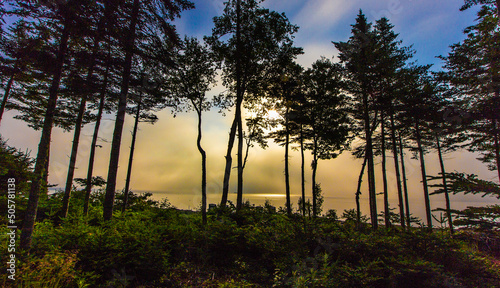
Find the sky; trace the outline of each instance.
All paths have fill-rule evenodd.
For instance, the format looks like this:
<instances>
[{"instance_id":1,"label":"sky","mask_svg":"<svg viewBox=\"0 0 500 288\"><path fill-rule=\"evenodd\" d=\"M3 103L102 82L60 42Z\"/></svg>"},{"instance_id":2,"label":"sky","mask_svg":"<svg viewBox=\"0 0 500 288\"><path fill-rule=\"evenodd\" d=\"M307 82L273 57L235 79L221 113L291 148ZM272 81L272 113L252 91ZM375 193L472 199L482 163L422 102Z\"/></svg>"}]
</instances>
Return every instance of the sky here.
<instances>
[{"instance_id":1,"label":"sky","mask_svg":"<svg viewBox=\"0 0 500 288\"><path fill-rule=\"evenodd\" d=\"M285 13L292 23L301 27L295 37L295 45L304 49L304 54L298 57L297 62L305 67L310 67L313 62L323 56L330 58L338 56L332 41L345 41L350 37L351 27L360 8L365 13L369 21L373 22L382 17L388 17L404 46L412 45L416 52L415 58L419 64L434 64L433 70L439 70L442 63L435 56L448 54L449 45L463 40L463 28L473 24L475 17L475 10L459 12L462 0L294 0L267 0L262 5L267 8ZM196 146L196 114L179 114L174 118L169 110L158 112L159 121L154 125L142 123L139 128L132 174L131 189L135 191L161 191L176 194L192 195L197 200L201 192L201 158ZM244 193L257 194L284 194L284 148L272 143L266 151L258 147L251 148L244 178ZM207 152L208 178L208 192L215 200L221 192L227 142L233 111L227 111L225 117L215 109L204 115L203 139L202 144ZM354 197L362 161L354 159L347 150L336 159L319 162L317 181L321 184L325 197L338 198ZM196 10L186 11L175 23L179 34L201 38L211 33L213 17L221 14L223 10L223 0L196 0ZM40 133L29 128L21 121L13 119L15 111L8 111L5 116L0 127L0 134L11 146L30 151L32 156L36 156ZM55 128L53 132L49 176L50 183L64 187L71 146L72 134ZM487 170L486 166L476 159L477 155L462 151L445 156L447 170L478 174L483 179L497 181L496 173ZM100 132L102 148L98 148L94 175L106 177L115 115L106 115ZM127 115L123 136L119 165L117 189L124 187L133 121L132 117ZM93 128L93 124L84 126L77 162L75 177L85 177ZM423 202L419 162L411 159L409 154L406 158L411 200ZM290 161L292 194L300 194L300 153L292 150ZM431 153L426 158L428 175L437 175L439 166L436 155ZM390 199L396 199L396 183L393 175L392 158L388 158ZM378 191L381 191L380 159L376 160ZM478 197L454 196L455 201L480 201ZM306 169L307 195L311 193L310 169ZM230 191L236 191L236 171L234 168ZM224 90L220 85L213 88L209 95L215 95ZM310 163L312 157L308 156L306 164ZM181 202L172 204L182 206Z\"/></svg>"}]
</instances>

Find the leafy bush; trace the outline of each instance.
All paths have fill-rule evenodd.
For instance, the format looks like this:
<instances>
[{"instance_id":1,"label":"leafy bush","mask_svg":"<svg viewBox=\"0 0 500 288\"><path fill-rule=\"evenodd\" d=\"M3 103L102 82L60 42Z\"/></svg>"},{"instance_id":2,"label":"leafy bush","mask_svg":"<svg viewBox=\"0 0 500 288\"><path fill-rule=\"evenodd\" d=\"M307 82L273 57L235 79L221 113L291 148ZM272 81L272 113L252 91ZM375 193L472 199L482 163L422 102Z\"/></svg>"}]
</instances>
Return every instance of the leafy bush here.
<instances>
[{"instance_id":1,"label":"leafy bush","mask_svg":"<svg viewBox=\"0 0 500 288\"><path fill-rule=\"evenodd\" d=\"M218 207L210 211L207 226L202 224L200 213L174 209L166 202L151 201L149 194L132 196L131 209L123 213L117 208L112 221L102 221L102 192L94 193L89 215L84 217L80 209L83 197L82 192L74 191L69 217L60 222L49 215L36 224L31 255L20 267L23 281L35 280L51 287L170 287L499 287L500 275L498 264L487 253L496 255L488 246L496 243L474 234L459 233L455 239L444 233L429 233L419 229L403 232L397 229L383 229L376 231L358 228L355 211L345 211L342 216L344 221L335 220L336 213L328 213L329 217L305 218L298 214L277 213L268 207L257 207L247 204L237 213L231 203L225 208ZM57 209L60 195L48 197L42 209ZM0 228L0 249L6 250L5 228ZM5 263L7 255L1 254L0 259Z\"/></svg>"}]
</instances>

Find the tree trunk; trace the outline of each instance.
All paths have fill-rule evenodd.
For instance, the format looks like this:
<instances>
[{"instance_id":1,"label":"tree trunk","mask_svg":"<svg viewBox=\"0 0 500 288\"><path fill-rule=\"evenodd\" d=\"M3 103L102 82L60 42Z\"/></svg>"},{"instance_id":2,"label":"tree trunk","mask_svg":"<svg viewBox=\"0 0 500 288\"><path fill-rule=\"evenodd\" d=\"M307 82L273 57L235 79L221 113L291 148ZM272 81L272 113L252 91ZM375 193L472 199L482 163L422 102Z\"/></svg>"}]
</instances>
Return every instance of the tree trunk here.
<instances>
[{"instance_id":1,"label":"tree trunk","mask_svg":"<svg viewBox=\"0 0 500 288\"><path fill-rule=\"evenodd\" d=\"M409 230L411 226L411 220L410 211L409 200L407 182L404 157L404 152L403 141L400 133L399 136L399 144L401 159L401 168L404 193L405 205L406 223Z\"/></svg>"},{"instance_id":2,"label":"tree trunk","mask_svg":"<svg viewBox=\"0 0 500 288\"><path fill-rule=\"evenodd\" d=\"M1 105L0 106L0 124L1 122L5 108L7 101L10 95L10 91L15 77L15 72L14 70L8 82ZM15 71L16 67L14 67L14 69Z\"/></svg>"},{"instance_id":3,"label":"tree trunk","mask_svg":"<svg viewBox=\"0 0 500 288\"><path fill-rule=\"evenodd\" d=\"M126 112L127 100L130 79L132 59L134 54L134 44L136 36L136 26L139 14L139 0L134 0L133 8L129 30L129 34L126 42L124 67L120 94L119 97L118 109L116 118L110 157L105 198L103 208L103 217L106 221L111 220L112 216L115 196L116 182L117 175L121 140Z\"/></svg>"},{"instance_id":4,"label":"tree trunk","mask_svg":"<svg viewBox=\"0 0 500 288\"><path fill-rule=\"evenodd\" d=\"M378 220L376 200L375 174L374 169L373 149L370 122L368 102L368 95L365 93L363 96L363 106L364 120L366 140L366 147L365 151L368 163L368 176L369 192L370 208L370 212L372 228L376 230L378 227Z\"/></svg>"},{"instance_id":5,"label":"tree trunk","mask_svg":"<svg viewBox=\"0 0 500 288\"><path fill-rule=\"evenodd\" d=\"M66 218L68 213L72 186L73 182L74 173L76 166L76 161L78 150L79 142L81 131L83 124L83 117L85 112L87 97L88 96L84 95L81 100L77 117L74 134L73 141L68 170L65 189L64 194L62 201L62 209L60 212L60 218Z\"/></svg>"},{"instance_id":6,"label":"tree trunk","mask_svg":"<svg viewBox=\"0 0 500 288\"><path fill-rule=\"evenodd\" d=\"M205 150L201 147L202 133L202 114L201 99L200 101L200 105L197 109L198 121L198 127L197 146L202 158L202 183L201 187L202 197L202 205L201 209L202 213L202 221L205 226L207 223L207 196L206 192L207 182L207 177L206 158L206 154Z\"/></svg>"},{"instance_id":7,"label":"tree trunk","mask_svg":"<svg viewBox=\"0 0 500 288\"><path fill-rule=\"evenodd\" d=\"M93 135L91 147L86 181L85 189L85 197L83 213L86 217L88 215L88 211L92 185L93 170L94 164L95 154L98 137L98 134L102 117L104 107L105 99L106 92L108 83L108 78L110 66L110 54L108 54L108 59L101 92L99 105L97 117Z\"/></svg>"},{"instance_id":8,"label":"tree trunk","mask_svg":"<svg viewBox=\"0 0 500 288\"><path fill-rule=\"evenodd\" d=\"M361 170L359 175L357 188L355 196L356 204L356 212L357 222L358 228L359 228L361 221L361 217L360 200L361 190L362 178L364 174L365 169L367 162L366 152L365 155Z\"/></svg>"},{"instance_id":9,"label":"tree trunk","mask_svg":"<svg viewBox=\"0 0 500 288\"><path fill-rule=\"evenodd\" d=\"M304 150L303 131L303 127L301 123L300 128L300 141L301 161L301 183L302 201L302 205L303 217L305 217L306 210L305 203L306 199L305 198L305 161Z\"/></svg>"},{"instance_id":10,"label":"tree trunk","mask_svg":"<svg viewBox=\"0 0 500 288\"><path fill-rule=\"evenodd\" d=\"M382 170L383 181L384 209L384 214L385 225L387 229L391 226L390 217L389 203L388 194L387 171L386 170L386 159L385 136L385 124L384 111L381 111L381 136Z\"/></svg>"},{"instance_id":11,"label":"tree trunk","mask_svg":"<svg viewBox=\"0 0 500 288\"><path fill-rule=\"evenodd\" d=\"M241 60L239 55L236 60L237 64L236 68L237 94L237 98L236 117L238 133L238 142L237 165L238 172L237 191L237 204L236 208L238 212L242 208L243 182L243 143L244 139L243 138L242 107L243 97L243 93L241 85ZM238 53L242 52L241 51L241 0L237 0L237 23L236 36L237 40L236 44Z\"/></svg>"},{"instance_id":12,"label":"tree trunk","mask_svg":"<svg viewBox=\"0 0 500 288\"><path fill-rule=\"evenodd\" d=\"M92 50L91 58L89 62L89 66L85 82L85 87L86 89L81 96L75 128L67 176L65 189L63 199L62 209L59 215L63 218L66 218L68 213L72 187L78 151L80 137L81 135L81 130L83 126L83 118L85 113L88 94L90 93L90 87L96 64L96 59L99 48L99 43L101 42L102 34L104 27L105 17L103 17L99 22L97 34L94 39Z\"/></svg>"},{"instance_id":13,"label":"tree trunk","mask_svg":"<svg viewBox=\"0 0 500 288\"><path fill-rule=\"evenodd\" d=\"M142 93L139 97L139 101L136 108L137 109L135 117L134 125L132 135L132 139L131 143L127 173L124 191L124 197L122 209L123 213L125 211L128 205L128 201L129 191L131 176L133 160L133 157L135 149L135 145L137 134L140 117L140 114L142 107L141 108L142 102Z\"/></svg>"},{"instance_id":14,"label":"tree trunk","mask_svg":"<svg viewBox=\"0 0 500 288\"><path fill-rule=\"evenodd\" d=\"M287 214L290 216L292 213L291 207L290 190L289 168L289 143L290 139L289 130L289 121L288 117L289 111L288 103L286 108L285 125L285 174L286 202Z\"/></svg>"},{"instance_id":15,"label":"tree trunk","mask_svg":"<svg viewBox=\"0 0 500 288\"><path fill-rule=\"evenodd\" d=\"M243 199L242 201L243 189L243 145L244 141L243 136L243 129L241 105L240 104L240 109L236 109L240 111L237 114L238 138L238 142L237 165L238 174L237 183L237 203L236 208L239 212L242 207Z\"/></svg>"},{"instance_id":16,"label":"tree trunk","mask_svg":"<svg viewBox=\"0 0 500 288\"><path fill-rule=\"evenodd\" d=\"M444 166L444 162L442 154L439 136L436 133L436 141L441 171L442 179L444 194L445 194L446 208L447 217L449 224L450 234L453 235L454 231L451 214L451 208L449 194L447 184L445 167Z\"/></svg>"},{"instance_id":17,"label":"tree trunk","mask_svg":"<svg viewBox=\"0 0 500 288\"><path fill-rule=\"evenodd\" d=\"M430 203L429 194L426 176L425 162L424 157L424 153L421 141L420 128L417 120L415 125L415 129L416 135L419 154L422 178L423 189L424 191L424 196L426 211L427 225L429 230L432 231L432 217Z\"/></svg>"},{"instance_id":18,"label":"tree trunk","mask_svg":"<svg viewBox=\"0 0 500 288\"><path fill-rule=\"evenodd\" d=\"M246 166L247 160L248 162L249 151L251 143L251 140L249 136L245 141L245 155L243 161L243 167L242 165L243 173Z\"/></svg>"},{"instance_id":19,"label":"tree trunk","mask_svg":"<svg viewBox=\"0 0 500 288\"><path fill-rule=\"evenodd\" d=\"M316 176L318 160L317 155L317 140L315 135L313 142L313 157L312 166L312 186L313 208L312 206L313 214L313 218L317 218L317 201L316 180Z\"/></svg>"},{"instance_id":20,"label":"tree trunk","mask_svg":"<svg viewBox=\"0 0 500 288\"><path fill-rule=\"evenodd\" d=\"M226 163L224 176L223 183L223 189L221 202L220 206L223 207L227 206L226 205L229 191L229 183L232 165L232 147L233 149L236 134L237 122L236 117L236 113L232 124L229 135L229 139L228 144L226 156L225 155Z\"/></svg>"},{"instance_id":21,"label":"tree trunk","mask_svg":"<svg viewBox=\"0 0 500 288\"><path fill-rule=\"evenodd\" d=\"M394 117L394 113L391 113L390 119L391 123L391 136L393 155L394 159L394 163L396 178L397 187L400 218L400 223L402 228L405 229L405 219L404 206L403 193L401 183L401 177L399 168L399 164L397 146L395 131Z\"/></svg>"},{"instance_id":22,"label":"tree trunk","mask_svg":"<svg viewBox=\"0 0 500 288\"><path fill-rule=\"evenodd\" d=\"M39 199L41 187L43 186L43 178L46 171L46 164L48 160L49 147L51 139L51 135L56 109L57 100L64 62L66 55L70 33L69 24L69 20L65 20L64 27L60 39L52 82L49 91L49 95L40 142L38 148L38 152L31 186L20 239L20 248L23 250L29 250L31 246L32 235L36 219Z\"/></svg>"}]
</instances>

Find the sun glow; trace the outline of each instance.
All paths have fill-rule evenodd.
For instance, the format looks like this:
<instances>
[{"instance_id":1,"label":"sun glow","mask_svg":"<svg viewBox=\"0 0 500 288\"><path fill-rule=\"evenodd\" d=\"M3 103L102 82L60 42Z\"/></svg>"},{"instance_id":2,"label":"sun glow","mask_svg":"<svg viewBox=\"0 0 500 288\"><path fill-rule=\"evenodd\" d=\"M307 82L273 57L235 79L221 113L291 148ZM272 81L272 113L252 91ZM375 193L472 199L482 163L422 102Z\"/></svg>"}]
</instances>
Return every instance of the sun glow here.
<instances>
[{"instance_id":1,"label":"sun glow","mask_svg":"<svg viewBox=\"0 0 500 288\"><path fill-rule=\"evenodd\" d=\"M267 113L267 118L271 120L276 120L280 118L282 116L275 110L269 110Z\"/></svg>"}]
</instances>

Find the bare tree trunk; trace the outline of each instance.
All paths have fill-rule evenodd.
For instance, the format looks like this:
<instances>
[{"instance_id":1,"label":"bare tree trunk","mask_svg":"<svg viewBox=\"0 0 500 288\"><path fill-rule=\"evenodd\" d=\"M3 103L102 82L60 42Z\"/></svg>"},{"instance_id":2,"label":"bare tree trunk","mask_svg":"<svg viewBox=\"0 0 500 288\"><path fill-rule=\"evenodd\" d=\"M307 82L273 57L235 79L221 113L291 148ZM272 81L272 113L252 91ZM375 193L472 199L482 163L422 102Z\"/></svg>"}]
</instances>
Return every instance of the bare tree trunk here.
<instances>
[{"instance_id":1,"label":"bare tree trunk","mask_svg":"<svg viewBox=\"0 0 500 288\"><path fill-rule=\"evenodd\" d=\"M286 202L287 214L290 216L292 213L291 207L290 190L289 168L289 143L290 139L289 130L289 121L288 117L289 111L288 103L286 108L285 125L285 174Z\"/></svg>"},{"instance_id":2,"label":"bare tree trunk","mask_svg":"<svg viewBox=\"0 0 500 288\"><path fill-rule=\"evenodd\" d=\"M246 166L246 164L248 160L249 153L251 142L251 140L249 136L245 141L245 156L244 156L242 169L244 170Z\"/></svg>"},{"instance_id":3,"label":"bare tree trunk","mask_svg":"<svg viewBox=\"0 0 500 288\"><path fill-rule=\"evenodd\" d=\"M447 185L446 174L441 148L439 136L436 133L436 139L438 154L440 164L442 179L444 194L445 194L446 208L447 217L449 224L450 234L453 235L454 231L452 219L451 214L451 207L450 202L449 193Z\"/></svg>"},{"instance_id":4,"label":"bare tree trunk","mask_svg":"<svg viewBox=\"0 0 500 288\"><path fill-rule=\"evenodd\" d=\"M66 218L69 210L69 204L71 193L75 168L76 168L76 161L78 150L79 142L81 131L83 124L83 117L85 112L87 97L87 95L83 95L81 100L77 117L74 134L73 141L68 170L65 189L64 194L62 201L62 209L60 212L60 218Z\"/></svg>"},{"instance_id":5,"label":"bare tree trunk","mask_svg":"<svg viewBox=\"0 0 500 288\"><path fill-rule=\"evenodd\" d=\"M201 147L202 133L202 114L201 99L200 102L200 107L196 108L198 117L198 127L197 146L202 158L202 184L201 188L202 192L202 205L201 209L202 213L202 221L205 226L207 223L207 196L206 192L207 182L207 177L206 158L206 154L205 150ZM192 104L196 107L195 103Z\"/></svg>"},{"instance_id":6,"label":"bare tree trunk","mask_svg":"<svg viewBox=\"0 0 500 288\"><path fill-rule=\"evenodd\" d=\"M301 183L302 201L302 205L303 217L305 217L306 210L305 203L306 199L305 198L305 161L304 150L303 131L303 126L301 123L300 128L300 141L301 161Z\"/></svg>"},{"instance_id":7,"label":"bare tree trunk","mask_svg":"<svg viewBox=\"0 0 500 288\"><path fill-rule=\"evenodd\" d=\"M404 152L403 141L400 133L399 136L399 143L401 159L401 168L404 193L405 205L406 223L409 230L411 226L411 219L410 212L409 199L407 183L406 173L404 157Z\"/></svg>"},{"instance_id":8,"label":"bare tree trunk","mask_svg":"<svg viewBox=\"0 0 500 288\"><path fill-rule=\"evenodd\" d=\"M243 145L244 141L243 136L243 130L242 125L243 127L242 118L242 112L240 108L239 110L238 108L239 112L237 115L238 133L238 142L237 165L238 174L237 183L237 203L236 208L238 212L242 207L243 199L242 201L243 189Z\"/></svg>"},{"instance_id":9,"label":"bare tree trunk","mask_svg":"<svg viewBox=\"0 0 500 288\"><path fill-rule=\"evenodd\" d=\"M10 95L10 91L12 87L14 81L15 75L15 71L14 71L13 72L8 82L1 105L0 106L0 124L1 122L6 105L7 102ZM16 69L16 67L14 67L14 70Z\"/></svg>"},{"instance_id":10,"label":"bare tree trunk","mask_svg":"<svg viewBox=\"0 0 500 288\"><path fill-rule=\"evenodd\" d=\"M385 225L387 229L391 226L390 217L389 203L388 194L387 171L386 170L386 159L385 136L385 124L384 111L381 111L381 135L382 169L383 182L384 204L384 214Z\"/></svg>"},{"instance_id":11,"label":"bare tree trunk","mask_svg":"<svg viewBox=\"0 0 500 288\"><path fill-rule=\"evenodd\" d=\"M137 134L140 117L140 114L142 107L141 108L142 102L142 91L139 97L139 101L136 108L137 109L135 117L134 125L132 135L132 139L131 143L127 173L124 191L124 197L122 209L123 213L125 211L128 205L128 200L132 169L134 150L135 152L135 145Z\"/></svg>"},{"instance_id":12,"label":"bare tree trunk","mask_svg":"<svg viewBox=\"0 0 500 288\"><path fill-rule=\"evenodd\" d=\"M417 120L415 125L415 129L417 141L418 148L421 167L422 181L424 193L424 197L426 210L427 225L429 230L432 231L432 217L430 203L428 187L426 175L425 162L424 157L424 153L421 141L420 128Z\"/></svg>"},{"instance_id":13,"label":"bare tree trunk","mask_svg":"<svg viewBox=\"0 0 500 288\"><path fill-rule=\"evenodd\" d=\"M403 193L401 183L401 177L399 168L399 164L397 147L395 131L394 116L392 112L390 117L391 125L391 133L392 147L394 160L394 164L397 184L399 209L400 215L400 223L402 228L405 229L405 219L404 206Z\"/></svg>"},{"instance_id":14,"label":"bare tree trunk","mask_svg":"<svg viewBox=\"0 0 500 288\"><path fill-rule=\"evenodd\" d=\"M236 76L237 84L237 98L236 117L238 133L238 142L237 165L238 172L237 191L237 203L236 208L239 212L242 206L243 184L243 143L244 139L243 138L242 107L243 97L243 93L241 85L241 60L239 56L237 58ZM237 27L236 32L237 44L236 42L238 52L241 52L241 0L237 0Z\"/></svg>"},{"instance_id":15,"label":"bare tree trunk","mask_svg":"<svg viewBox=\"0 0 500 288\"><path fill-rule=\"evenodd\" d=\"M313 152L312 171L312 182L313 210L313 218L317 218L317 201L316 176L318 160L317 155L317 140L315 135L313 142Z\"/></svg>"},{"instance_id":16,"label":"bare tree trunk","mask_svg":"<svg viewBox=\"0 0 500 288\"><path fill-rule=\"evenodd\" d=\"M366 140L366 147L365 151L368 163L368 176L369 192L370 208L370 212L372 228L376 230L378 227L378 220L376 200L375 172L374 171L373 147L372 140L372 131L370 126L370 122L368 102L368 95L365 93L363 96L363 106L364 120Z\"/></svg>"},{"instance_id":17,"label":"bare tree trunk","mask_svg":"<svg viewBox=\"0 0 500 288\"><path fill-rule=\"evenodd\" d=\"M104 107L105 99L106 92L108 83L108 77L110 66L110 54L108 54L108 60L104 77L103 82L100 98L99 107L91 145L89 161L87 175L85 189L85 199L84 204L83 213L86 217L88 215L88 211L92 185L93 170L94 164L95 154L98 137L98 134L102 117Z\"/></svg>"},{"instance_id":18,"label":"bare tree trunk","mask_svg":"<svg viewBox=\"0 0 500 288\"><path fill-rule=\"evenodd\" d=\"M41 187L43 186L43 179L46 172L46 166L48 159L50 140L51 142L51 135L56 109L57 100L64 62L68 48L68 42L70 35L69 20L65 20L64 27L60 39L52 82L49 91L49 95L40 142L38 148L38 152L31 186L20 239L20 248L23 250L29 250L31 246L32 237L34 226L36 219L38 206Z\"/></svg>"},{"instance_id":19,"label":"bare tree trunk","mask_svg":"<svg viewBox=\"0 0 500 288\"><path fill-rule=\"evenodd\" d=\"M366 153L364 159L362 166L358 180L358 183L356 192L355 196L356 204L356 210L357 216L356 214L358 226L358 229L361 221L360 196L361 194L361 188L362 180L367 162L367 160Z\"/></svg>"},{"instance_id":20,"label":"bare tree trunk","mask_svg":"<svg viewBox=\"0 0 500 288\"><path fill-rule=\"evenodd\" d=\"M236 113L230 130L229 137L227 152L225 157L226 161L225 171L224 175L223 184L223 189L221 203L221 207L225 207L226 206L229 190L229 183L232 165L232 147L233 149L236 134L237 122L236 117Z\"/></svg>"},{"instance_id":21,"label":"bare tree trunk","mask_svg":"<svg viewBox=\"0 0 500 288\"><path fill-rule=\"evenodd\" d=\"M94 39L92 50L91 58L89 62L89 66L85 81L85 90L81 96L75 128L74 135L67 176L65 189L63 199L62 209L59 215L63 218L66 218L68 213L72 187L78 152L79 143L81 134L81 130L83 126L83 119L86 109L87 98L90 91L90 87L96 64L96 59L100 44L105 21L107 20L103 16L99 22L97 34Z\"/></svg>"},{"instance_id":22,"label":"bare tree trunk","mask_svg":"<svg viewBox=\"0 0 500 288\"><path fill-rule=\"evenodd\" d=\"M110 163L108 171L107 183L103 211L103 216L106 221L111 220L112 216L115 196L116 182L121 141L125 117L126 112L127 100L130 79L132 59L134 52L134 44L136 36L136 26L139 14L139 0L134 0L130 26L129 29L129 36L126 42L124 67L120 94L119 99L117 115L115 123L115 129L113 134L113 138L110 156Z\"/></svg>"}]
</instances>

